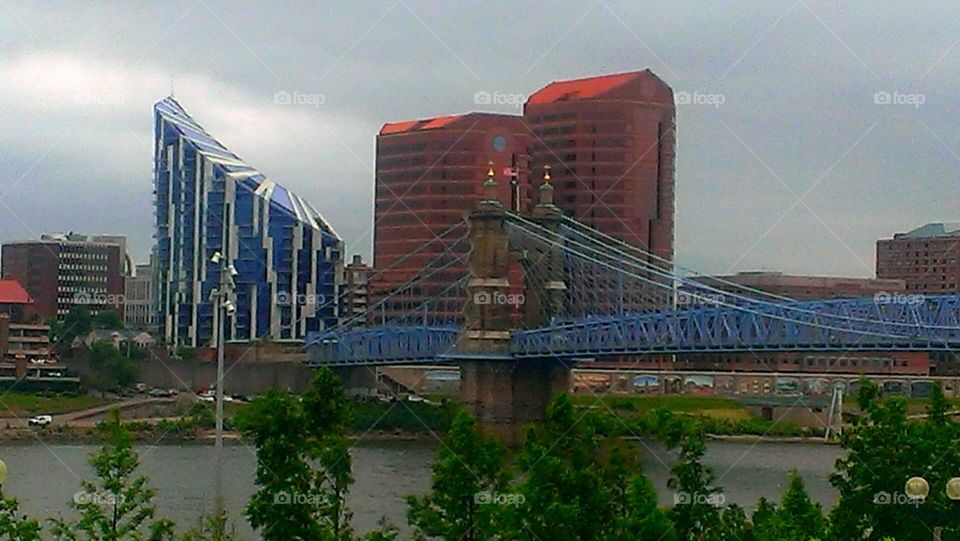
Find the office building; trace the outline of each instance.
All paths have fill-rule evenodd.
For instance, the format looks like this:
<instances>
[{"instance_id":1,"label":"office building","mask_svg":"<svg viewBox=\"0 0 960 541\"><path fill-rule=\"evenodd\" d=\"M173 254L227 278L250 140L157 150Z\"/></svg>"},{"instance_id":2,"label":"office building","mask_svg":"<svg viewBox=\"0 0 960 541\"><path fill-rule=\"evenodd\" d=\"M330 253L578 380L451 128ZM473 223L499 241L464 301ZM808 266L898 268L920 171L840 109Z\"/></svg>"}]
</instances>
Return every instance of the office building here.
<instances>
[{"instance_id":1,"label":"office building","mask_svg":"<svg viewBox=\"0 0 960 541\"><path fill-rule=\"evenodd\" d=\"M453 242L467 233L464 218L480 201L481 189L491 169L498 184L500 202L509 208L520 208L526 195L523 191L529 171L527 149L529 138L521 116L474 112L465 114L384 124L377 138L374 243L374 265L379 277L371 283L373 303L392 292L399 300L389 306L381 305L383 319L389 319L390 313L403 313L416 308L423 300L436 298L466 274L465 262L461 260L467 252L467 242ZM413 284L405 284L439 256L448 258L440 264L448 266ZM450 302L448 316L455 317L462 307ZM459 229L446 233L460 224Z\"/></svg>"},{"instance_id":2,"label":"office building","mask_svg":"<svg viewBox=\"0 0 960 541\"><path fill-rule=\"evenodd\" d=\"M960 282L960 224L930 223L908 232L895 234L893 238L878 240L876 250L876 273L878 278L898 279L905 281L907 292L913 294L948 294L957 293Z\"/></svg>"},{"instance_id":3,"label":"office building","mask_svg":"<svg viewBox=\"0 0 960 541\"><path fill-rule=\"evenodd\" d=\"M308 333L335 324L338 317L337 278L342 271L342 240L311 203L268 178L226 148L195 121L172 96L155 104L155 176L154 180L156 223L154 255L157 267L154 286L163 341L170 345L215 346L220 316L226 313L225 334L227 341L271 340L276 341L302 341ZM231 310L221 310L213 299L222 282L228 284L229 264L235 271L231 296Z\"/></svg>"},{"instance_id":4,"label":"office building","mask_svg":"<svg viewBox=\"0 0 960 541\"><path fill-rule=\"evenodd\" d=\"M153 286L153 274L154 266L150 263L135 266L134 273L125 277L124 312L124 323L127 328L155 333L157 324L157 309Z\"/></svg>"},{"instance_id":5,"label":"office building","mask_svg":"<svg viewBox=\"0 0 960 541\"><path fill-rule=\"evenodd\" d=\"M83 306L95 314L103 310L113 310L122 315L123 307L125 252L114 236L107 240L74 233L64 234L45 234L38 240L17 241L6 243L2 246L2 273L4 278L14 279L20 283L34 301L32 308L37 317L44 319L54 317L61 319L75 306Z\"/></svg>"}]
</instances>

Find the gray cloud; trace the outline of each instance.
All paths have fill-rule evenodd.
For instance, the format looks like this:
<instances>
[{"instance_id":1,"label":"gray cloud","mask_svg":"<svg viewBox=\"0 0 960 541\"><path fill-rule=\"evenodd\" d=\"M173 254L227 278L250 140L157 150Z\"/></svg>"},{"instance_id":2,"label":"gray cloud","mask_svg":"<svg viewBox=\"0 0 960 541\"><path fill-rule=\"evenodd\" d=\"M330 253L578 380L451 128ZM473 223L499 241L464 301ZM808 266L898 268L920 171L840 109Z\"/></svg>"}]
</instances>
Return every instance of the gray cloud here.
<instances>
[{"instance_id":1,"label":"gray cloud","mask_svg":"<svg viewBox=\"0 0 960 541\"><path fill-rule=\"evenodd\" d=\"M688 105L678 107L677 252L680 263L709 272L774 268L796 273L872 275L874 240L931 221L958 219L960 151L956 104L960 19L949 4L879 4L869 2L739 2L735 6L697 2L342 2L263 4L190 0L149 4L5 3L0 7L0 223L2 241L52 230L127 233L137 259L145 258L151 242L152 103L168 93L172 84L179 101L216 137L263 172L314 202L355 251L370 254L375 133L382 122L472 110L472 93L481 90L528 94L551 80L650 67L678 91L724 96L722 106ZM322 106L284 106L273 103L276 91L324 95ZM878 90L925 96L922 106L874 104Z\"/></svg>"}]
</instances>

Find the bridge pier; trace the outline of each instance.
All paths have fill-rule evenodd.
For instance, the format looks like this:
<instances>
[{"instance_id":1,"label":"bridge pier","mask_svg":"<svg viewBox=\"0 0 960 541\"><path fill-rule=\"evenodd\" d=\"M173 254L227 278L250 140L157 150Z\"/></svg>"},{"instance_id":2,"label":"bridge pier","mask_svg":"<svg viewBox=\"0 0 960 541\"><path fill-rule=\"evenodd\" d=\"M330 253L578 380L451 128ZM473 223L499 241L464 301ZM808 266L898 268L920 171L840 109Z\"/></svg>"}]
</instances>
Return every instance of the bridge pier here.
<instances>
[{"instance_id":1,"label":"bridge pier","mask_svg":"<svg viewBox=\"0 0 960 541\"><path fill-rule=\"evenodd\" d=\"M483 430L511 445L519 442L523 426L527 424L542 421L548 404L557 393L569 391L570 385L570 370L566 365L556 359L538 359L518 360L491 359L461 361L461 400L476 418Z\"/></svg>"},{"instance_id":2,"label":"bridge pier","mask_svg":"<svg viewBox=\"0 0 960 541\"><path fill-rule=\"evenodd\" d=\"M344 392L347 396L375 396L378 388L377 371L376 367L368 366L334 366L331 370L340 377L343 386Z\"/></svg>"}]
</instances>

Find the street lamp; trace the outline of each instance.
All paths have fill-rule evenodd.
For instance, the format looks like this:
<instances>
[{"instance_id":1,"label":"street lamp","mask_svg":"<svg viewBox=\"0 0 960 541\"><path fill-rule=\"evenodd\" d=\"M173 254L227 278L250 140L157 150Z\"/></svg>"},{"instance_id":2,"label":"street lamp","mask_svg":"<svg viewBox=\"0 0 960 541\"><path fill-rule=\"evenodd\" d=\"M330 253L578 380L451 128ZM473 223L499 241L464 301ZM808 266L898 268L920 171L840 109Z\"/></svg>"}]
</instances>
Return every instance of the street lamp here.
<instances>
[{"instance_id":1,"label":"street lamp","mask_svg":"<svg viewBox=\"0 0 960 541\"><path fill-rule=\"evenodd\" d=\"M217 354L216 411L215 445L216 457L215 497L216 517L221 517L223 512L223 445L224 429L223 425L224 409L225 320L227 316L233 316L237 310L236 303L231 299L235 285L234 279L239 273L221 252L215 251L209 260L219 267L219 287L211 292L211 299L215 304L217 312Z\"/></svg>"},{"instance_id":2,"label":"street lamp","mask_svg":"<svg viewBox=\"0 0 960 541\"><path fill-rule=\"evenodd\" d=\"M7 466L4 461L0 460L0 497L2 497L2 490L8 474L8 470Z\"/></svg>"},{"instance_id":3,"label":"street lamp","mask_svg":"<svg viewBox=\"0 0 960 541\"><path fill-rule=\"evenodd\" d=\"M905 487L905 492L907 496L914 499L923 500L929 495L930 489L929 484L924 478L915 476L907 480ZM953 477L947 481L945 489L946 496L952 501L960 501L960 477ZM940 541L942 537L943 526L934 526L933 531L933 541ZM947 519L939 514L936 517L937 523Z\"/></svg>"}]
</instances>

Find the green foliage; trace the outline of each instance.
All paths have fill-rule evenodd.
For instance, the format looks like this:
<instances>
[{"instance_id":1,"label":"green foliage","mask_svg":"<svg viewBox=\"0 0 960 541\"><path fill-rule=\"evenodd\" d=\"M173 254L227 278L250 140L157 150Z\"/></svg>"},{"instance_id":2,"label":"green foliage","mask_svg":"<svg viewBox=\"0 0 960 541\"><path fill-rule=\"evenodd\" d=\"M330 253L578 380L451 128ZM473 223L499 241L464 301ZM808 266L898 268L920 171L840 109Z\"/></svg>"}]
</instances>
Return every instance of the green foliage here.
<instances>
[{"instance_id":1,"label":"green foliage","mask_svg":"<svg viewBox=\"0 0 960 541\"><path fill-rule=\"evenodd\" d=\"M701 427L696 422L676 423L672 425L666 425L664 435L668 447L673 448L679 447L679 455L671 470L668 486L675 494L675 505L670 513L679 538L686 540L712 540L711 535L720 527L720 513L717 503L722 501L719 488L713 485L713 472L701 462L705 452L705 439Z\"/></svg>"},{"instance_id":2,"label":"green foliage","mask_svg":"<svg viewBox=\"0 0 960 541\"><path fill-rule=\"evenodd\" d=\"M134 475L139 465L139 457L132 447L130 433L121 425L119 411L114 410L111 422L108 426L108 443L90 457L90 463L97 477L97 482L82 481L82 491L77 493L71 505L80 515L74 522L57 519L52 520L52 532L57 540L120 541L125 540L138 541L142 540L157 541L172 538L173 524L168 520L155 518L155 512L152 502L155 492L148 484L146 477Z\"/></svg>"},{"instance_id":3,"label":"green foliage","mask_svg":"<svg viewBox=\"0 0 960 541\"><path fill-rule=\"evenodd\" d=\"M365 433L372 430L434 433L441 433L449 430L456 410L450 405L437 405L421 402L386 403L372 400L364 400L352 403L352 410L348 423L348 428L353 432Z\"/></svg>"},{"instance_id":4,"label":"green foliage","mask_svg":"<svg viewBox=\"0 0 960 541\"><path fill-rule=\"evenodd\" d=\"M131 387L136 381L139 371L139 367L111 344L106 342L97 342L91 345L90 354L90 363L93 373L88 383L94 388L102 391L111 389Z\"/></svg>"},{"instance_id":5,"label":"green foliage","mask_svg":"<svg viewBox=\"0 0 960 541\"><path fill-rule=\"evenodd\" d=\"M99 312L92 317L92 325L94 329L120 330L124 328L124 324L122 319L118 313L114 310L106 309Z\"/></svg>"},{"instance_id":6,"label":"green foliage","mask_svg":"<svg viewBox=\"0 0 960 541\"><path fill-rule=\"evenodd\" d=\"M42 528L37 520L27 518L26 516L18 516L19 510L19 506L18 501L14 498L0 498L0 541L40 541Z\"/></svg>"},{"instance_id":7,"label":"green foliage","mask_svg":"<svg viewBox=\"0 0 960 541\"><path fill-rule=\"evenodd\" d=\"M408 497L408 519L419 535L449 541L479 541L493 538L496 532L495 518L496 506L490 501L500 494L506 483L503 467L504 449L497 441L481 436L473 418L465 412L460 412L455 417L451 428L442 441L437 459L433 466L432 491L429 495Z\"/></svg>"},{"instance_id":8,"label":"green foliage","mask_svg":"<svg viewBox=\"0 0 960 541\"><path fill-rule=\"evenodd\" d=\"M199 525L195 528L187 531L181 538L182 541L239 541L234 528L228 525L228 518L225 510L221 510L220 513L215 513L201 517L199 521Z\"/></svg>"},{"instance_id":9,"label":"green foliage","mask_svg":"<svg viewBox=\"0 0 960 541\"><path fill-rule=\"evenodd\" d=\"M826 533L826 522L821 507L810 500L801 477L795 471L790 473L790 479L788 487L779 506L774 506L764 500L755 513L753 521L756 541L806 541L810 539L822 538Z\"/></svg>"},{"instance_id":10,"label":"green foliage","mask_svg":"<svg viewBox=\"0 0 960 541\"><path fill-rule=\"evenodd\" d=\"M352 515L346 505L347 492L353 481L348 443L345 435L348 407L339 379L330 369L322 368L315 373L314 388L301 399L273 389L254 400L252 404L238 415L238 426L254 441L257 451L256 485L258 489L249 502L246 513L251 524L266 541L315 540L347 541L353 538L350 521ZM379 534L389 537L390 529L382 529Z\"/></svg>"},{"instance_id":11,"label":"green foliage","mask_svg":"<svg viewBox=\"0 0 960 541\"><path fill-rule=\"evenodd\" d=\"M831 511L832 538L878 540L888 536L903 541L927 540L931 537L928 525L944 525L944 539L955 538L960 530L960 517L945 493L946 482L960 471L960 449L956 444L960 436L960 424L944 415L948 406L939 386L934 387L928 407L928 418L920 420L908 420L906 415L907 401L901 398L882 399L879 388L866 382L861 385L858 402L866 417L860 424L844 434L840 442L849 453L838 461L830 482L840 491L840 503ZM923 476L930 484L930 496L923 501L908 501L904 494L906 480L914 476Z\"/></svg>"}]
</instances>

